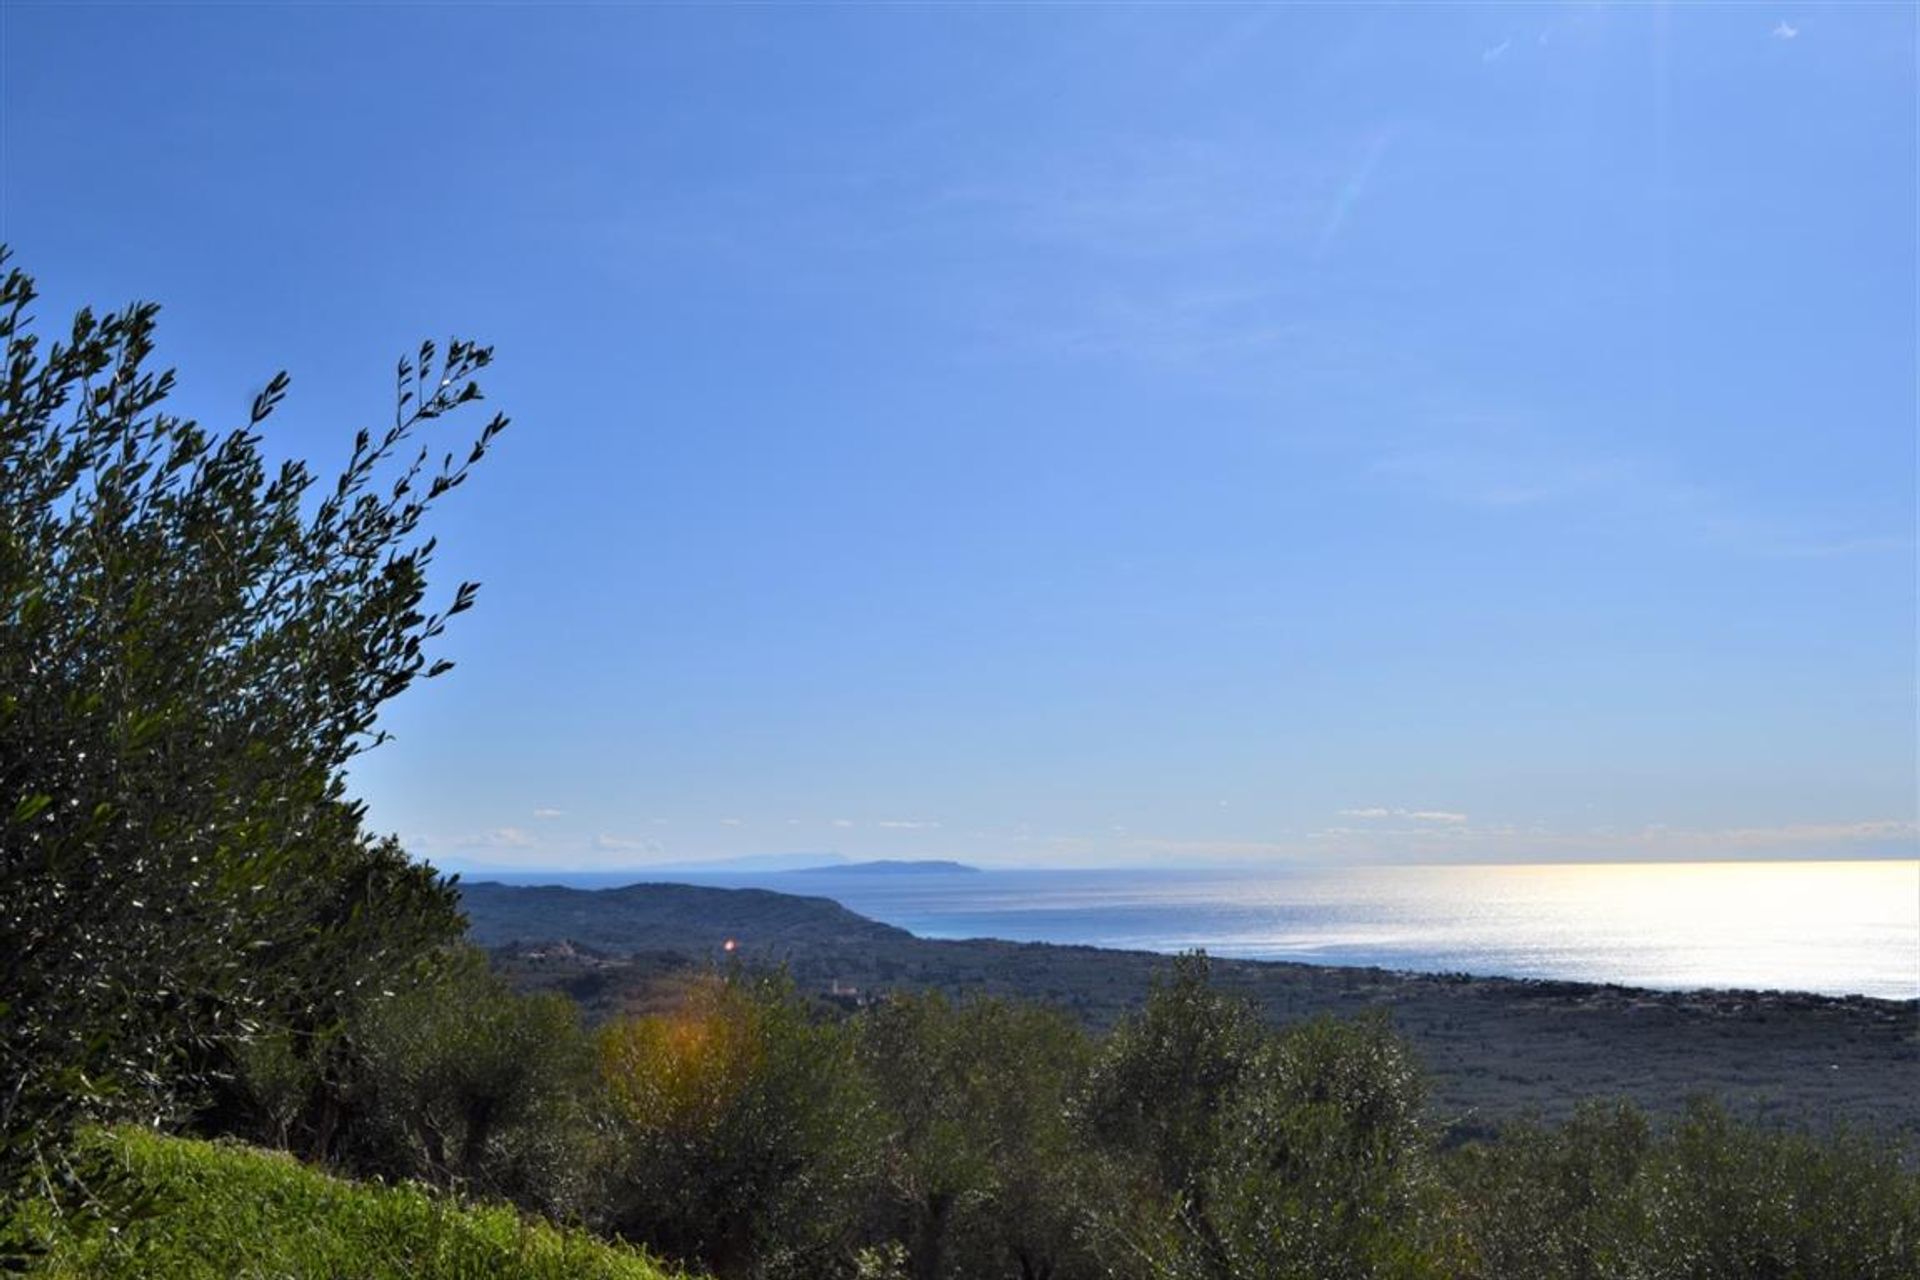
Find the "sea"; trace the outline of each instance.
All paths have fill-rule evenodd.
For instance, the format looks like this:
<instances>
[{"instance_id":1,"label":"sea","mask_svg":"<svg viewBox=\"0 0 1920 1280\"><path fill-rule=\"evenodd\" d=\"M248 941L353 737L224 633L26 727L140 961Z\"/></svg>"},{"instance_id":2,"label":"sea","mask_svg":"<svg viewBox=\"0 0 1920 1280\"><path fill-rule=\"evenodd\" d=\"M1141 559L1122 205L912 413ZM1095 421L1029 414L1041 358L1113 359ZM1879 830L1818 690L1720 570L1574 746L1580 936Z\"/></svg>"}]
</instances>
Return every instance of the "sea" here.
<instances>
[{"instance_id":1,"label":"sea","mask_svg":"<svg viewBox=\"0 0 1920 1280\"><path fill-rule=\"evenodd\" d=\"M970 873L837 870L742 873L623 872L511 877L596 887L645 879L825 896L862 915L932 938L993 938L1175 953L1197 949L1224 956L1447 973L1568 980L1663 989L1733 988L1920 999L1920 861L1734 862L1227 869L982 870Z\"/></svg>"}]
</instances>

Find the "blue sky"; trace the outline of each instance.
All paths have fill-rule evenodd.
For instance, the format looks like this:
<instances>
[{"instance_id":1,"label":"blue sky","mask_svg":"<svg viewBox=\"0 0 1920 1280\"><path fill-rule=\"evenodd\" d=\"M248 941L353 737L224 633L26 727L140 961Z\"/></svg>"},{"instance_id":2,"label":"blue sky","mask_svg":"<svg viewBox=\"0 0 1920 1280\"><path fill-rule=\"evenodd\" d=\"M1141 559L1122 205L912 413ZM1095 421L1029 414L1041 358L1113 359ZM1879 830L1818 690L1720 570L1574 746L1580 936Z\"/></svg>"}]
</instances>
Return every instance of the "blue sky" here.
<instances>
[{"instance_id":1,"label":"blue sky","mask_svg":"<svg viewBox=\"0 0 1920 1280\"><path fill-rule=\"evenodd\" d=\"M330 465L383 413L393 359L422 336L457 333L497 344L491 398L516 424L439 517L441 586L480 578L482 601L447 640L458 670L392 706L393 741L354 771L375 823L443 865L592 867L796 850L1021 864L1915 855L1915 17L1909 6L1069 7L6 7L0 14L0 232L48 294L41 312L158 298L185 410L230 425L275 368L296 379L271 444Z\"/></svg>"}]
</instances>

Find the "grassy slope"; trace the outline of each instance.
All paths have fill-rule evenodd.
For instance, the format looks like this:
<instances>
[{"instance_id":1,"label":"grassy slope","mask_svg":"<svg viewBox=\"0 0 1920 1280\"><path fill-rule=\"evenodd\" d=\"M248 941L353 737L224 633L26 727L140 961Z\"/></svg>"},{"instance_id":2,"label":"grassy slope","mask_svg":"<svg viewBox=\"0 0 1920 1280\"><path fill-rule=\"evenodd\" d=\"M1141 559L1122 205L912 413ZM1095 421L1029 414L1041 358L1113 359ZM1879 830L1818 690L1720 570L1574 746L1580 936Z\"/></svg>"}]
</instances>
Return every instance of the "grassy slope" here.
<instances>
[{"instance_id":1,"label":"grassy slope","mask_svg":"<svg viewBox=\"0 0 1920 1280\"><path fill-rule=\"evenodd\" d=\"M586 1235L524 1220L508 1207L464 1205L418 1187L355 1183L328 1176L282 1155L241 1146L168 1138L137 1131L117 1131L99 1138L142 1187L158 1196L158 1213L112 1238L99 1230L80 1238L58 1229L44 1274L64 1280L151 1277L235 1280L662 1280L672 1274L636 1252L611 1246Z\"/></svg>"}]
</instances>

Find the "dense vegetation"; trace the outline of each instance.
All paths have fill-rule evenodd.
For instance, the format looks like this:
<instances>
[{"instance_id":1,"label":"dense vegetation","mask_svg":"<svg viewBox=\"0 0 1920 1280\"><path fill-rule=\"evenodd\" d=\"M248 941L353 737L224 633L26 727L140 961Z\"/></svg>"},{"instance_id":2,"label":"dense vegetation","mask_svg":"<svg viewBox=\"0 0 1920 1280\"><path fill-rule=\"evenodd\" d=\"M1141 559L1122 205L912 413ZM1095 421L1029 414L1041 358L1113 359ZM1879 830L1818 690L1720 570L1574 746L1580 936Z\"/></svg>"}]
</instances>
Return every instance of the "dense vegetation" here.
<instances>
[{"instance_id":1,"label":"dense vegetation","mask_svg":"<svg viewBox=\"0 0 1920 1280\"><path fill-rule=\"evenodd\" d=\"M120 1237L56 1222L45 1201L15 1215L14 1229L51 1245L57 1266L103 1275L192 1271L185 1261L287 1249L306 1275L333 1275L319 1260L357 1240L372 1274L404 1274L421 1259L508 1247L532 1275L542 1251L581 1248L501 1210L469 1221L411 1185L510 1203L532 1217L569 1222L717 1277L1157 1277L1543 1277L1906 1277L1920 1272L1920 1182L1888 1148L1854 1136L1794 1133L1741 1122L1705 1100L1661 1125L1626 1104L1589 1104L1564 1126L1519 1122L1495 1139L1448 1148L1425 1114L1419 1069L1381 1021L1318 1020L1274 1029L1210 983L1204 957L1178 960L1145 1007L1103 1038L1033 1004L899 995L853 1014L812 1004L780 976L709 972L678 1011L585 1027L562 998L516 994L464 960L443 981L373 1005L353 1029L366 1070L333 1164L399 1188L365 1200L314 1173L262 1193L258 1179L295 1179L295 1166L218 1148L119 1133L109 1149L141 1175L131 1191L163 1193ZM279 1135L262 1127L241 1135L267 1146Z\"/></svg>"},{"instance_id":2,"label":"dense vegetation","mask_svg":"<svg viewBox=\"0 0 1920 1280\"><path fill-rule=\"evenodd\" d=\"M171 379L146 372L153 308L79 320L43 355L27 324L32 284L15 271L0 286L6 377L0 397L0 997L0 1229L14 1254L63 1274L512 1274L647 1274L644 1261L530 1224L563 1220L728 1280L792 1277L1143 1277L1902 1277L1920 1274L1920 1183L1887 1148L1847 1135L1799 1135L1740 1122L1707 1102L1662 1127L1630 1108L1594 1106L1559 1128L1523 1123L1493 1141L1449 1149L1430 1120L1418 1064L1384 1021L1305 1020L1276 1028L1212 982L1204 957L1179 960L1141 1008L1100 1037L1058 1012L1016 1001L901 994L853 1011L812 1002L781 974L740 968L699 974L671 1010L588 1026L563 996L517 994L457 942L462 926L451 886L364 828L342 774L388 699L441 668L425 655L445 618L421 611L433 542L416 535L428 505L462 480L504 422L496 417L464 456L431 469L412 435L477 396L487 350L460 342L401 363L392 428L358 437L343 475L317 491L304 466L265 467L258 430L286 388L275 378L244 428L218 438L161 410ZM387 1188L351 1189L287 1160L97 1127L131 1122L276 1148ZM411 1183L503 1206L473 1213Z\"/></svg>"}]
</instances>

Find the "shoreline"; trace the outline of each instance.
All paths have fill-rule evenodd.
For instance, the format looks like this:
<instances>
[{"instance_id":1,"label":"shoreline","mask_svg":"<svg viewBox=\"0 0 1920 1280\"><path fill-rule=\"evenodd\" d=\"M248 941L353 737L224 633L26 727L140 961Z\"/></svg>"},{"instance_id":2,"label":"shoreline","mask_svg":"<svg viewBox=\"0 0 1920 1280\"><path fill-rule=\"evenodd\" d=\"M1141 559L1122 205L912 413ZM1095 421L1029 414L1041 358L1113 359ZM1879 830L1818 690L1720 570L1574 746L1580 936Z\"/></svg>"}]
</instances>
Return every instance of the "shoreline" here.
<instances>
[{"instance_id":1,"label":"shoreline","mask_svg":"<svg viewBox=\"0 0 1920 1280\"><path fill-rule=\"evenodd\" d=\"M1627 1097L1658 1113L1678 1110L1693 1093L1714 1092L1738 1111L1821 1128L1837 1121L1920 1149L1920 1000L1739 989L1662 990L1621 985L1211 957L1216 984L1249 999L1272 1021L1382 1011L1412 1044L1430 1072L1435 1110L1455 1130L1471 1133L1528 1112L1561 1117L1583 1098ZM461 887L474 942L492 952L497 967L522 988L565 991L594 1018L669 1008L692 978L720 964L724 939L743 939L737 954L746 963L783 966L803 988L849 1007L894 989L937 989L955 997L982 995L1029 999L1061 1009L1094 1028L1107 1027L1141 1002L1169 955L1066 944L923 938L848 910L828 897L662 883L595 891L480 883Z\"/></svg>"},{"instance_id":2,"label":"shoreline","mask_svg":"<svg viewBox=\"0 0 1920 1280\"><path fill-rule=\"evenodd\" d=\"M1564 988L1568 994L1577 991L1610 991L1653 997L1736 997L1750 999L1791 997L1822 1001L1892 1006L1920 1012L1920 996L1890 997L1858 991L1844 992L1791 987L1671 986L1554 977L1549 975L1501 973L1455 969L1420 969L1362 961L1345 962L1320 958L1308 959L1212 950L1204 946L1178 950L1106 946L1096 943L1061 943L1042 940L1023 941L987 935L950 936L905 932L920 941L1051 947L1108 954L1148 957L1166 961L1198 950L1216 964L1239 964L1341 971L1356 970L1396 979L1509 984L1539 989Z\"/></svg>"}]
</instances>

